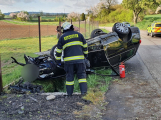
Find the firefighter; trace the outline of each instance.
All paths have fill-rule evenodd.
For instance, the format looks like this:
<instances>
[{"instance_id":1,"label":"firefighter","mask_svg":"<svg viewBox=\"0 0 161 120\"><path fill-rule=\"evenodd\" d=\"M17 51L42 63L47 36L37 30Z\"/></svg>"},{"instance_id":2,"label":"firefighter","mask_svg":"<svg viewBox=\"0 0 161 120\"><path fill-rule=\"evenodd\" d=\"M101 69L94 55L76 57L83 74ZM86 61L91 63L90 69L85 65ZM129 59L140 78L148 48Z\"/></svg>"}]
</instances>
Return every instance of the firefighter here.
<instances>
[{"instance_id":1,"label":"firefighter","mask_svg":"<svg viewBox=\"0 0 161 120\"><path fill-rule=\"evenodd\" d=\"M86 41L81 33L74 31L74 29L73 25L67 22L64 22L62 26L63 31L63 35L60 37L57 45L56 56L57 64L60 65L61 65L61 55L63 50L64 56L63 54L64 64L64 68L66 72L66 87L67 93L70 97L73 93L74 85L74 72L76 72L80 88L82 96L83 94L84 96L87 92L87 86L86 75L86 71L85 58L87 58L88 53Z\"/></svg>"}]
</instances>

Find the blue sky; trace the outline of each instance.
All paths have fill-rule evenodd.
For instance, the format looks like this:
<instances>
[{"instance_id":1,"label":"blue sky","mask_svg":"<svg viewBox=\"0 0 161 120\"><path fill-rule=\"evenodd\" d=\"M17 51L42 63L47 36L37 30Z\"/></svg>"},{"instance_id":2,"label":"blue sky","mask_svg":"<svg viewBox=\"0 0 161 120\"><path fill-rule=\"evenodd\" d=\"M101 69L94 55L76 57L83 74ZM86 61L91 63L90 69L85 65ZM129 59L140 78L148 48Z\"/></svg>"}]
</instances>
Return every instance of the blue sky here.
<instances>
[{"instance_id":1,"label":"blue sky","mask_svg":"<svg viewBox=\"0 0 161 120\"><path fill-rule=\"evenodd\" d=\"M86 11L86 9L97 4L100 0L0 0L0 9L2 12L3 13L18 11L22 11L24 10L30 12L38 12L40 11L52 13L63 13L65 11L66 13L75 12L81 13ZM121 0L116 0L119 2L117 3L121 3L123 1Z\"/></svg>"}]
</instances>

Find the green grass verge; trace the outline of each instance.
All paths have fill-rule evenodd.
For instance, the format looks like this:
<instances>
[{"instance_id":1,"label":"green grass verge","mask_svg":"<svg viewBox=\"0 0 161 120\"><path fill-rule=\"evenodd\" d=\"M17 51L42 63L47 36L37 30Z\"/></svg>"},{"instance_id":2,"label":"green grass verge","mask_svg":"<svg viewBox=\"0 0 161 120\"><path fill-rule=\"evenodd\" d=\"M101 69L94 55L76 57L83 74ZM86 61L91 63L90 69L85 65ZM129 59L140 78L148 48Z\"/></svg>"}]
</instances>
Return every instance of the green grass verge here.
<instances>
[{"instance_id":1,"label":"green grass verge","mask_svg":"<svg viewBox=\"0 0 161 120\"><path fill-rule=\"evenodd\" d=\"M65 83L66 82L65 77L63 78L54 79L42 80L38 80L34 81L34 84L42 85L45 92L52 92L57 91L62 92L66 92L66 88ZM112 78L110 77L106 77L93 74L87 76L87 83L88 89L92 89L96 88L103 92L106 92L110 83L110 82ZM80 88L79 86L78 79L75 75L74 82L74 92L80 92ZM105 74L112 74L111 69L105 69L103 70L99 70L95 71L96 73Z\"/></svg>"},{"instance_id":2,"label":"green grass verge","mask_svg":"<svg viewBox=\"0 0 161 120\"><path fill-rule=\"evenodd\" d=\"M109 31L105 29L101 29L104 31L102 32L109 33Z\"/></svg>"},{"instance_id":3,"label":"green grass verge","mask_svg":"<svg viewBox=\"0 0 161 120\"><path fill-rule=\"evenodd\" d=\"M108 27L114 27L112 26L116 23L103 23L105 24L101 24L98 26L105 27L103 26ZM129 22L131 26L134 26L134 23L133 22Z\"/></svg>"},{"instance_id":4,"label":"green grass verge","mask_svg":"<svg viewBox=\"0 0 161 120\"><path fill-rule=\"evenodd\" d=\"M156 14L158 15L146 15L143 20L143 21L137 23L136 26L143 30L147 30L148 25L152 25L150 24L154 21L161 21L161 14Z\"/></svg>"}]
</instances>

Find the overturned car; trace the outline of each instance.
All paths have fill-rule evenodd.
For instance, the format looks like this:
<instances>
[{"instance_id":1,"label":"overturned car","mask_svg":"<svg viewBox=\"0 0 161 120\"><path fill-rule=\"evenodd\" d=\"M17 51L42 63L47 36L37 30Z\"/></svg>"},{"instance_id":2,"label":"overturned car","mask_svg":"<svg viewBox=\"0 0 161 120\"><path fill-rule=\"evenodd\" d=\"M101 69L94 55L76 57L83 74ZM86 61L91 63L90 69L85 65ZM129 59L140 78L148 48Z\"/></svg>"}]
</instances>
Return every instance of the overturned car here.
<instances>
[{"instance_id":1,"label":"overturned car","mask_svg":"<svg viewBox=\"0 0 161 120\"><path fill-rule=\"evenodd\" d=\"M113 67L119 65L120 62L124 62L133 57L136 53L141 42L140 33L139 29L136 27L127 27L125 24L121 23L115 23L112 29L113 32L107 33L104 32L100 29L96 29L92 31L90 39L86 39L88 46L88 60L85 60L87 67L87 72L88 72L92 69L98 68L101 67ZM63 62L64 64L63 57L63 53L62 56L62 60L61 58L62 66L58 66L57 67L55 54L56 54L57 45L56 45L54 46L53 46L50 52L50 55L45 55L34 58L29 56L24 55L25 60L26 62L25 64L17 62L15 58L12 57L13 61L13 63L16 63L22 66L24 66L24 70L25 76L23 73L22 76L24 79L30 79L30 81L33 81L37 79L54 78L65 76L65 72L63 68ZM28 76L32 77L28 78Z\"/></svg>"}]
</instances>

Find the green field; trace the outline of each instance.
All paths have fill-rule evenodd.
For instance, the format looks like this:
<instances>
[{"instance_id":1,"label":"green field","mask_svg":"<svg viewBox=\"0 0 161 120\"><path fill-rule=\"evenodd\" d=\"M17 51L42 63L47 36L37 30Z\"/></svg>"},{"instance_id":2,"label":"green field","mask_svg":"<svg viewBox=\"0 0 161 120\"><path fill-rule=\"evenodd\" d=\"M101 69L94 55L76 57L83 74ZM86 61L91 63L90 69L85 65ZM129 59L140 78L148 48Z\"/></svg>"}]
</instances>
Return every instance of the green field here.
<instances>
[{"instance_id":1,"label":"green field","mask_svg":"<svg viewBox=\"0 0 161 120\"><path fill-rule=\"evenodd\" d=\"M2 21L13 24L20 25L38 25L38 22L31 22L25 21L11 20L2 20ZM57 25L55 26L59 25L59 22L42 22L39 24L44 25Z\"/></svg>"},{"instance_id":2,"label":"green field","mask_svg":"<svg viewBox=\"0 0 161 120\"><path fill-rule=\"evenodd\" d=\"M8 15L5 15L4 19L5 18L12 18Z\"/></svg>"}]
</instances>

